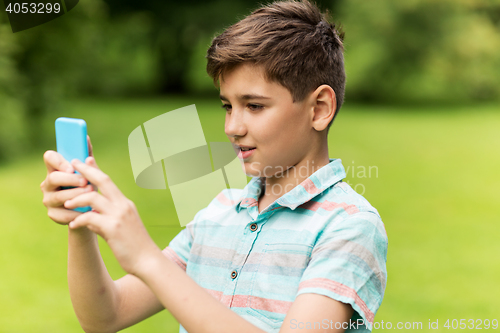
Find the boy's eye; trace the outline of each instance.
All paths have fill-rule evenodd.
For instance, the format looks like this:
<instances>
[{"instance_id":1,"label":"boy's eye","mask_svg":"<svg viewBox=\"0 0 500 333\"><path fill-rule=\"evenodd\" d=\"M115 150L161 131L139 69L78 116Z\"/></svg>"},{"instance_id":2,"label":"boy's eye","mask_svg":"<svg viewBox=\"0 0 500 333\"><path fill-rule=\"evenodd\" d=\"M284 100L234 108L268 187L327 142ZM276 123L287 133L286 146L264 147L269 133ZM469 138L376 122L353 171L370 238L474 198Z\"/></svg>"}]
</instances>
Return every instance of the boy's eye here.
<instances>
[{"instance_id":1,"label":"boy's eye","mask_svg":"<svg viewBox=\"0 0 500 333\"><path fill-rule=\"evenodd\" d=\"M263 107L262 105L252 104L248 104L247 106L249 109L254 111L262 109ZM231 111L232 107L230 104L225 104L221 105L221 108L225 109L227 111Z\"/></svg>"},{"instance_id":2,"label":"boy's eye","mask_svg":"<svg viewBox=\"0 0 500 333\"><path fill-rule=\"evenodd\" d=\"M259 110L263 108L263 106L261 105L252 104L248 104L248 108L252 110Z\"/></svg>"}]
</instances>

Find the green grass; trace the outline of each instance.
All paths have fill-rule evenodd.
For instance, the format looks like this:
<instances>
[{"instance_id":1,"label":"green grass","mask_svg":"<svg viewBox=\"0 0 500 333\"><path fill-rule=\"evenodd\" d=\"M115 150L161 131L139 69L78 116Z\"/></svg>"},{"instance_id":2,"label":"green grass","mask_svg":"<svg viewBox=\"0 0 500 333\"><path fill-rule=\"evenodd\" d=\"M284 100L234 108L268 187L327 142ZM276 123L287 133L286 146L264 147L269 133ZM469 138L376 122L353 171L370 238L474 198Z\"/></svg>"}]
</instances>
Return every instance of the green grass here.
<instances>
[{"instance_id":1,"label":"green grass","mask_svg":"<svg viewBox=\"0 0 500 333\"><path fill-rule=\"evenodd\" d=\"M330 133L330 157L342 158L345 168L349 167L347 180L377 208L383 219L389 238L388 263L388 283L384 300L375 320L396 322L421 321L425 330L429 320L439 320L440 332L446 319L494 319L500 306L500 263L497 259L500 248L497 238L500 232L498 203L500 199L500 156L497 151L500 146L500 116L498 104L460 108L426 107L414 108L347 105L343 108ZM41 154L26 156L18 162L0 167L0 204L2 230L0 240L2 274L0 280L0 332L82 332L72 309L66 282L67 254L67 228L56 224L47 217L39 186L46 173ZM186 97L171 97L167 99L132 100L78 101L67 104L67 113L53 114L43 125L49 136L53 135L53 120L59 116L86 118L98 164L114 181L126 196L135 202L148 230L158 246L163 247L180 231L169 191L140 189L135 185L129 160L127 139L130 132L145 121L168 111L194 103L198 109L207 141L224 141L223 113L216 98L209 101ZM168 311L162 312L124 332L176 332L179 325ZM106 244L100 239L101 252L112 277L116 279L124 274ZM359 173L365 167L366 175ZM369 166L373 172L369 178Z\"/></svg>"}]
</instances>

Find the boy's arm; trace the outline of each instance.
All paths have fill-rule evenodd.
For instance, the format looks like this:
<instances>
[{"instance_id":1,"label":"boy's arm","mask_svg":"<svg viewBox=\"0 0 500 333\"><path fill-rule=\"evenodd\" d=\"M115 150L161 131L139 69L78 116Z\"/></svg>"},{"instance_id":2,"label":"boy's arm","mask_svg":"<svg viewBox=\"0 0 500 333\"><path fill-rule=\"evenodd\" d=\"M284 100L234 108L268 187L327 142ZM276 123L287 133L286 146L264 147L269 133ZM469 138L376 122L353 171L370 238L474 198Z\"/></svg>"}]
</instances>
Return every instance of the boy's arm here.
<instances>
[{"instance_id":1,"label":"boy's arm","mask_svg":"<svg viewBox=\"0 0 500 333\"><path fill-rule=\"evenodd\" d=\"M74 229L70 229L70 256L68 274L70 292L74 307L83 329L87 332L115 332L139 322L160 311L165 305L188 332L234 332L234 327L238 327L238 332L264 332L217 301L195 282L177 265L160 252L158 256L143 264L142 273L137 276L128 274L114 283L107 272L98 250L96 235L86 228ZM325 332L343 332L345 329L335 330L335 322L347 322L353 311L350 306L321 295L311 294L304 294L298 296L288 313L280 332L296 332L304 329L308 332L316 332L300 324L310 322L321 322L325 319L333 321L328 330L315 330Z\"/></svg>"},{"instance_id":2,"label":"boy's arm","mask_svg":"<svg viewBox=\"0 0 500 333\"><path fill-rule=\"evenodd\" d=\"M225 306L209 294L185 273L182 269L159 252L149 258L148 262L143 262L136 275L148 285L161 302L176 318L188 332L203 333L246 332L251 333L264 332ZM344 332L346 326L335 329L335 322L348 322L354 312L351 306L322 295L310 294L304 294L298 296L289 311L279 333L303 331L308 332ZM298 323L315 322L321 322L325 319L331 320L333 324L312 330ZM291 323L297 322L296 327Z\"/></svg>"},{"instance_id":3,"label":"boy's arm","mask_svg":"<svg viewBox=\"0 0 500 333\"><path fill-rule=\"evenodd\" d=\"M136 323L164 308L148 287L136 277L128 275L114 282L109 275L99 252L97 236L87 228L83 228L75 230L68 228L68 282L71 300L80 323L86 332L113 332ZM44 154L44 159L47 169L47 176L40 186L44 195L43 202L48 209L48 216L59 224L67 224L80 214L62 207L65 201L86 192L85 188L79 187L60 191L60 186L82 186L79 182L82 177L73 173L73 169L70 165L58 152L48 151ZM89 163L97 168L95 161L91 159ZM89 141L89 151L92 151L91 146Z\"/></svg>"},{"instance_id":4,"label":"boy's arm","mask_svg":"<svg viewBox=\"0 0 500 333\"><path fill-rule=\"evenodd\" d=\"M103 262L99 252L96 235L85 227L78 230L73 230L69 229L68 240L68 285L71 299L75 313L83 329L87 332L96 331L110 324L115 317L115 309L119 301L118 292L114 282L109 275Z\"/></svg>"},{"instance_id":5,"label":"boy's arm","mask_svg":"<svg viewBox=\"0 0 500 333\"><path fill-rule=\"evenodd\" d=\"M284 333L301 331L308 332L332 332L341 333L350 328L350 324L349 320L352 316L354 311L350 305L335 300L326 296L311 293L309 294L302 294L298 295L289 310L284 320L279 332ZM310 327L306 326L310 323Z\"/></svg>"},{"instance_id":6,"label":"boy's arm","mask_svg":"<svg viewBox=\"0 0 500 333\"><path fill-rule=\"evenodd\" d=\"M99 251L96 234L85 228L75 230L69 229L68 260L68 285L73 306L78 319L85 332L115 332L135 324L164 309L162 305L147 285L135 276L129 274L114 282L108 273Z\"/></svg>"},{"instance_id":7,"label":"boy's arm","mask_svg":"<svg viewBox=\"0 0 500 333\"><path fill-rule=\"evenodd\" d=\"M135 274L150 288L160 301L172 314L188 332L203 333L207 333L211 332L215 333L234 332L236 327L238 332L245 333L262 333L264 332L225 306L207 292L193 280L177 265L164 256L160 251L155 254L150 256L148 261L143 262Z\"/></svg>"}]
</instances>

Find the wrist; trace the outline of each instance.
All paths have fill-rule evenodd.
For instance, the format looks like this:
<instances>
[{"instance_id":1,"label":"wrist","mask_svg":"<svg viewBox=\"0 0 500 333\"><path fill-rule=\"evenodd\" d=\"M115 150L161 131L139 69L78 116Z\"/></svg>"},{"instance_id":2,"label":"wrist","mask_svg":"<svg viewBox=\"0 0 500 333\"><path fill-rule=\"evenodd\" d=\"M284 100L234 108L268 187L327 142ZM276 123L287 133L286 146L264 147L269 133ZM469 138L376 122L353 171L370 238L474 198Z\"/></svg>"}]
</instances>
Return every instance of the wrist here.
<instances>
[{"instance_id":1,"label":"wrist","mask_svg":"<svg viewBox=\"0 0 500 333\"><path fill-rule=\"evenodd\" d=\"M74 239L78 239L79 242L88 242L92 241L96 239L97 235L86 227L77 228L77 229L70 229L68 224L68 235L69 237Z\"/></svg>"},{"instance_id":2,"label":"wrist","mask_svg":"<svg viewBox=\"0 0 500 333\"><path fill-rule=\"evenodd\" d=\"M142 280L146 279L149 274L154 274L155 268L161 266L162 260L166 258L163 254L161 250L155 245L143 255L140 258L134 267L134 272L129 272Z\"/></svg>"}]
</instances>

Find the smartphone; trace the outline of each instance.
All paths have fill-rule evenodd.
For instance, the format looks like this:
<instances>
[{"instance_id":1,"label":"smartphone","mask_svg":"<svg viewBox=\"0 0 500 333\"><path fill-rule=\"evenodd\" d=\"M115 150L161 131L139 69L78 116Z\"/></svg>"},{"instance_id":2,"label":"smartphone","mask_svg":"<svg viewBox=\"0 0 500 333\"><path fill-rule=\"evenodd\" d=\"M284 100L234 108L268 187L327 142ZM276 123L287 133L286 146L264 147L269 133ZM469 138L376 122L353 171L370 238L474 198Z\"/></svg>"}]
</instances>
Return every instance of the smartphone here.
<instances>
[{"instance_id":1,"label":"smartphone","mask_svg":"<svg viewBox=\"0 0 500 333\"><path fill-rule=\"evenodd\" d=\"M57 150L70 164L73 159L77 159L84 163L86 159L89 155L87 139L87 127L86 122L82 119L61 117L56 119L55 123L55 127ZM85 207L79 207L72 209L83 213L91 210L90 205ZM62 190L67 189L75 187L63 187ZM75 172L79 174L76 170Z\"/></svg>"}]
</instances>

